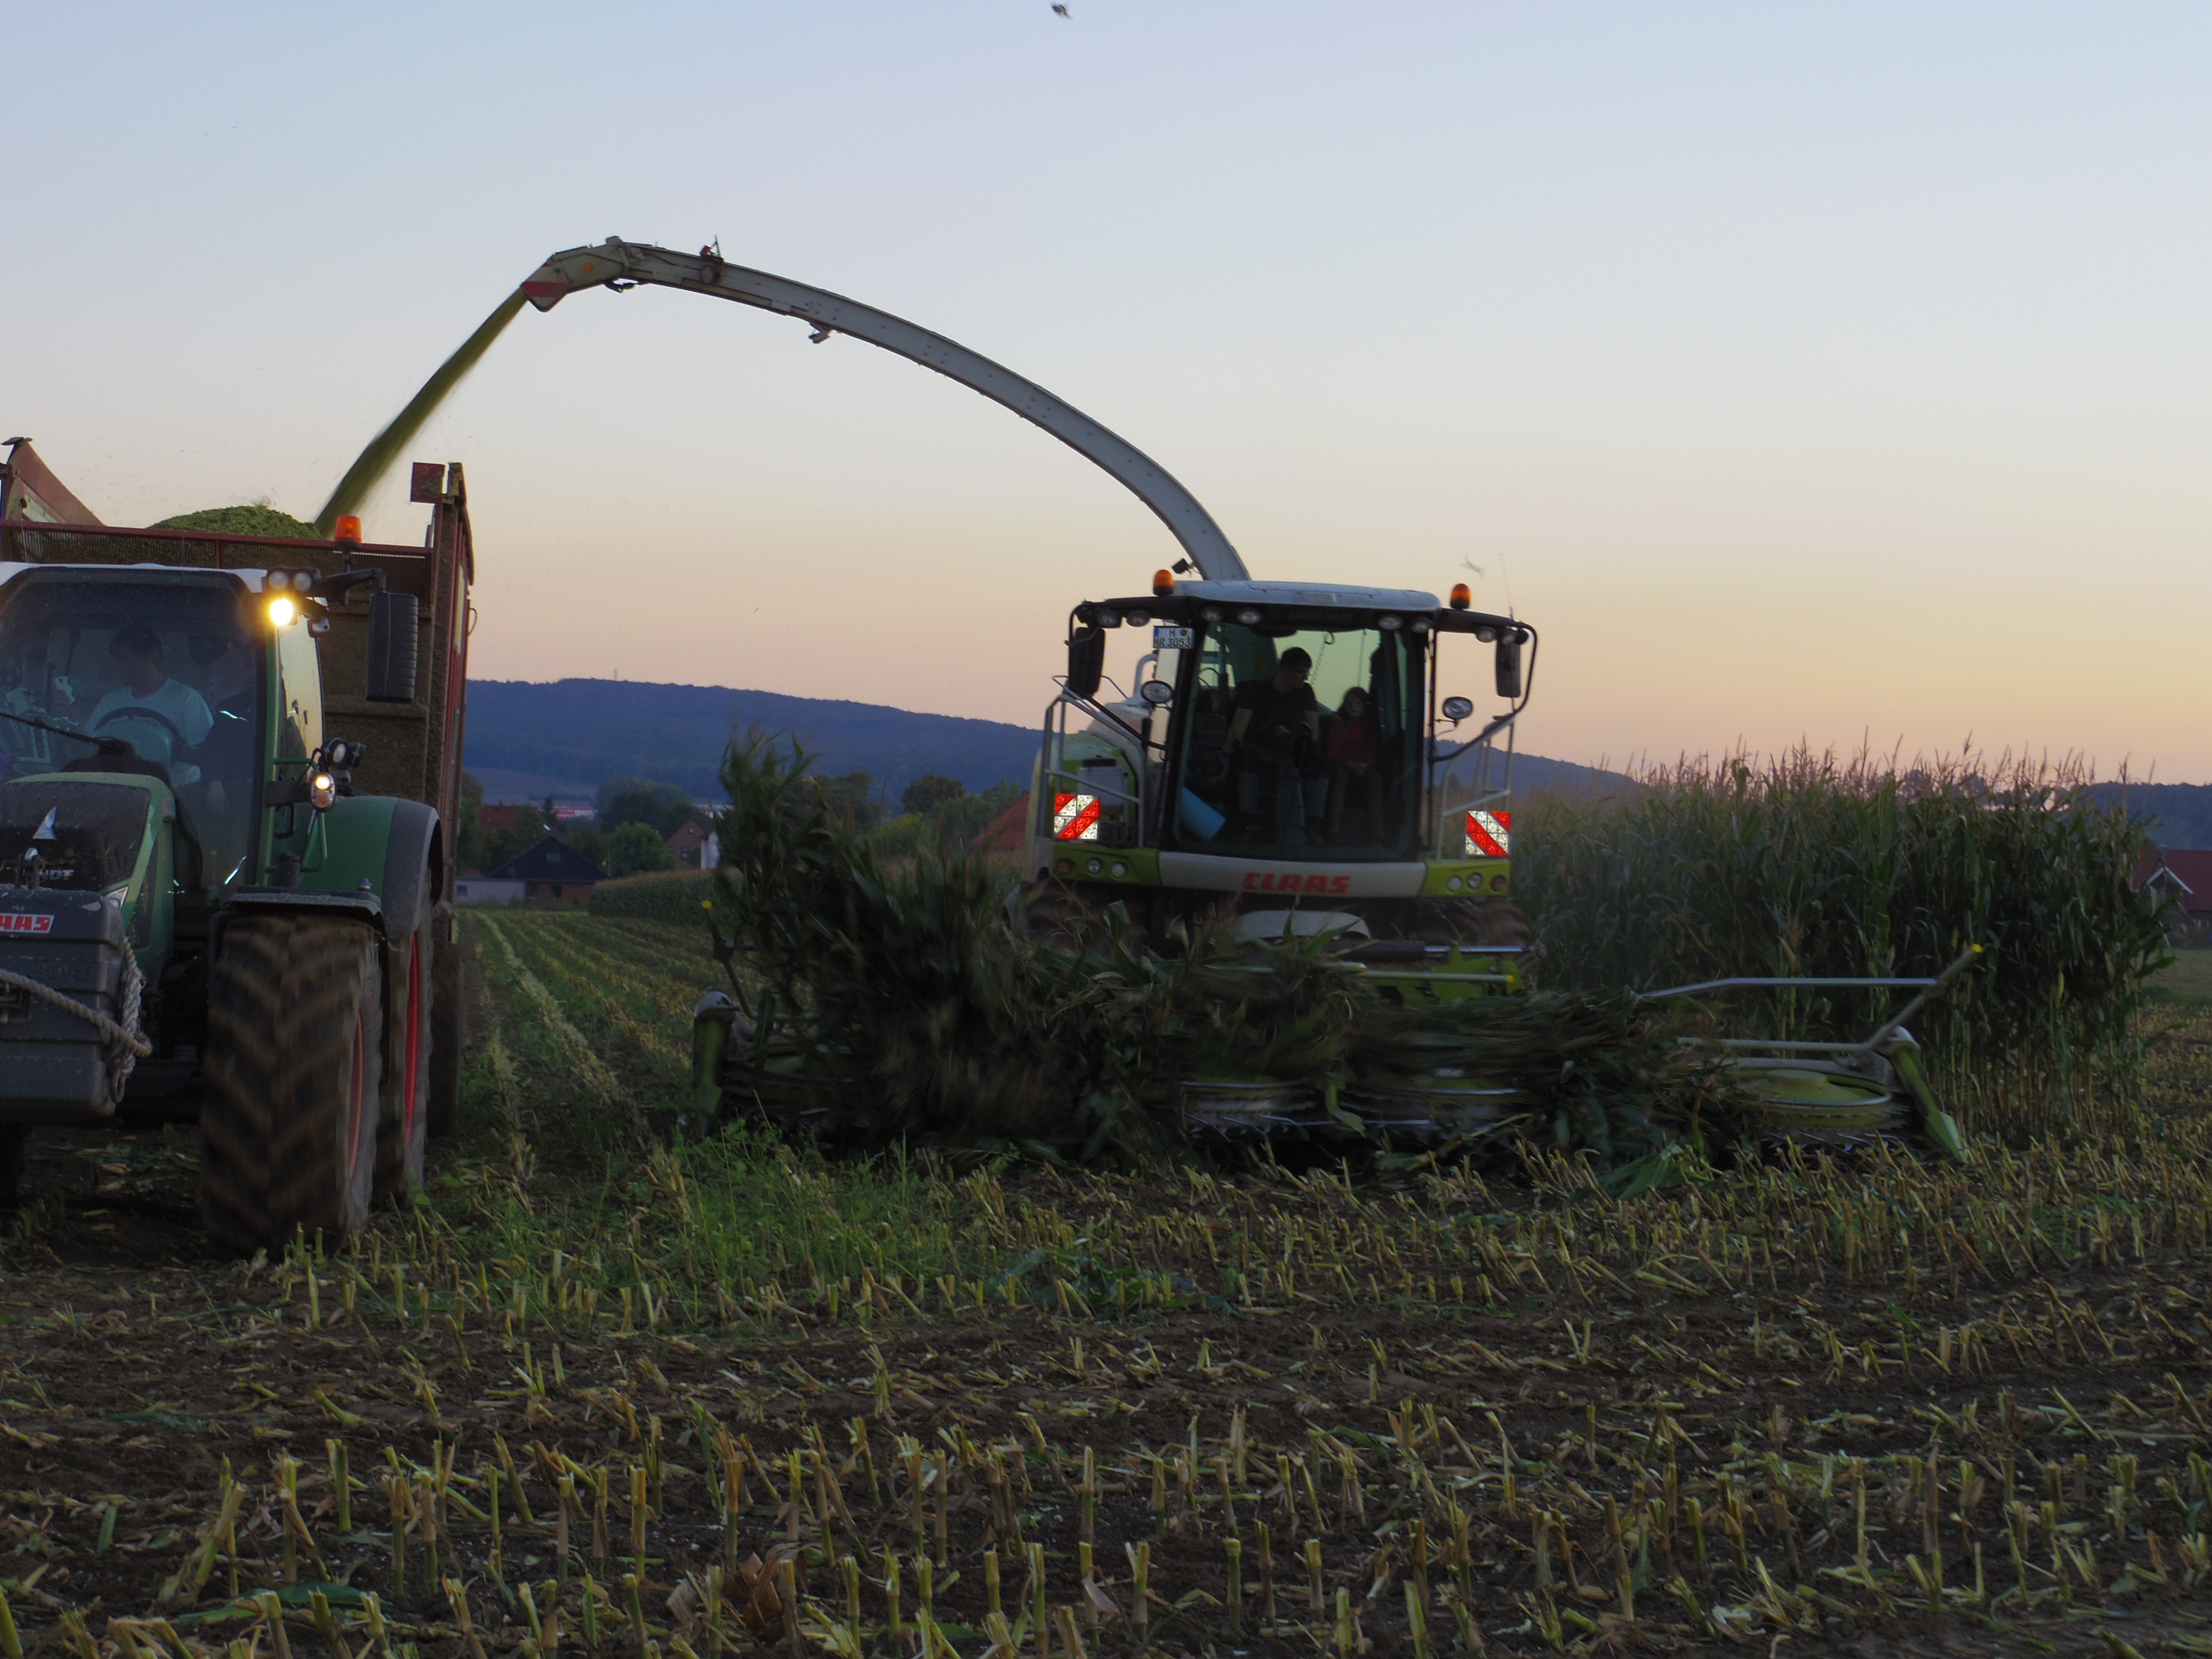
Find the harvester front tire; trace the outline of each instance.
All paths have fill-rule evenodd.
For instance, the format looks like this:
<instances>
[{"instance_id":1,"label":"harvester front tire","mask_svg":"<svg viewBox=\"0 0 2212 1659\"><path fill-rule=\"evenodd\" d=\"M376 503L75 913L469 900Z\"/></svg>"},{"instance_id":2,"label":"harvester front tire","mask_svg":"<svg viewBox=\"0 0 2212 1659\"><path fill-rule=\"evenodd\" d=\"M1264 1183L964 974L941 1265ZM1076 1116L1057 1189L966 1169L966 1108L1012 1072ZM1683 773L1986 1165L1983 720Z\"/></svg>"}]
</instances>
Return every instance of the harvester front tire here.
<instances>
[{"instance_id":1,"label":"harvester front tire","mask_svg":"<svg viewBox=\"0 0 2212 1659\"><path fill-rule=\"evenodd\" d=\"M378 1115L374 1201L407 1205L422 1188L434 1063L434 986L437 964L434 930L420 927L414 933L392 942L386 953L385 1085Z\"/></svg>"},{"instance_id":2,"label":"harvester front tire","mask_svg":"<svg viewBox=\"0 0 2212 1659\"><path fill-rule=\"evenodd\" d=\"M216 1242L240 1254L281 1249L302 1232L331 1249L367 1224L374 1179L383 1040L382 988L378 942L366 927L350 921L313 915L242 915L228 920L209 979L201 1185L203 1222Z\"/></svg>"},{"instance_id":3,"label":"harvester front tire","mask_svg":"<svg viewBox=\"0 0 2212 1659\"><path fill-rule=\"evenodd\" d=\"M427 1120L428 1134L441 1138L455 1133L459 1123L460 1083L465 1036L465 998L464 968L456 920L450 907L438 913L431 927L441 946L435 954L432 1004L429 1087Z\"/></svg>"}]
</instances>

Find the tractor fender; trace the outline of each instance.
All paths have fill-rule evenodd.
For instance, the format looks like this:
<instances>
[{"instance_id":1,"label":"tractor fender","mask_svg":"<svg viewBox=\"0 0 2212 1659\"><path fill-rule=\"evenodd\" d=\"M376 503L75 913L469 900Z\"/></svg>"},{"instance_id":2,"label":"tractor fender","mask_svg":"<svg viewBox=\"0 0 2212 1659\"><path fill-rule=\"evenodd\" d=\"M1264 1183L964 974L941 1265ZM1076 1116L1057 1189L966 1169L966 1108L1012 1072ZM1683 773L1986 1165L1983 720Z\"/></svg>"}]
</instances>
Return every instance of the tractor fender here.
<instances>
[{"instance_id":1,"label":"tractor fender","mask_svg":"<svg viewBox=\"0 0 2212 1659\"><path fill-rule=\"evenodd\" d=\"M429 923L438 896L442 890L441 823L435 810L422 803L403 799L394 800L380 890L385 906L388 935L403 937Z\"/></svg>"},{"instance_id":2,"label":"tractor fender","mask_svg":"<svg viewBox=\"0 0 2212 1659\"><path fill-rule=\"evenodd\" d=\"M300 890L264 890L265 902L283 902L279 893L289 893L309 903L313 894L374 896L380 926L387 938L404 938L429 919L441 888L442 855L437 811L422 803L397 797L341 797L322 817L323 854L302 872Z\"/></svg>"}]
</instances>

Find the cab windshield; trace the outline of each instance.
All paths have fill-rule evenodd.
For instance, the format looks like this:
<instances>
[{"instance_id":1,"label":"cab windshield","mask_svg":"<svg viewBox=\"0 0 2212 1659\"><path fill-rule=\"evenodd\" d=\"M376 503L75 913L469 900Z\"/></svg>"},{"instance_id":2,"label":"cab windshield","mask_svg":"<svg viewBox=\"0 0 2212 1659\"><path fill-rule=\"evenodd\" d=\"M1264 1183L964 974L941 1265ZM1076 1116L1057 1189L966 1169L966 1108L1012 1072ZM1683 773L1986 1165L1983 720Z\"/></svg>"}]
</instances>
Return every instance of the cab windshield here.
<instances>
[{"instance_id":1,"label":"cab windshield","mask_svg":"<svg viewBox=\"0 0 2212 1659\"><path fill-rule=\"evenodd\" d=\"M225 885L246 863L260 754L261 684L251 617L234 584L220 577L167 577L160 581L33 575L0 591L0 781L62 770L106 770L116 763L88 744L29 725L26 718L85 735L122 738L137 762L157 766L176 791L180 815L204 852L204 879L211 886Z\"/></svg>"},{"instance_id":2,"label":"cab windshield","mask_svg":"<svg viewBox=\"0 0 2212 1659\"><path fill-rule=\"evenodd\" d=\"M1421 739L1425 726L1425 638L1375 628L1277 629L1264 623L1255 627L1219 623L1197 630L1178 694L1176 841L1189 851L1267 856L1322 848L1339 859L1396 859L1417 856L1421 795Z\"/></svg>"}]
</instances>

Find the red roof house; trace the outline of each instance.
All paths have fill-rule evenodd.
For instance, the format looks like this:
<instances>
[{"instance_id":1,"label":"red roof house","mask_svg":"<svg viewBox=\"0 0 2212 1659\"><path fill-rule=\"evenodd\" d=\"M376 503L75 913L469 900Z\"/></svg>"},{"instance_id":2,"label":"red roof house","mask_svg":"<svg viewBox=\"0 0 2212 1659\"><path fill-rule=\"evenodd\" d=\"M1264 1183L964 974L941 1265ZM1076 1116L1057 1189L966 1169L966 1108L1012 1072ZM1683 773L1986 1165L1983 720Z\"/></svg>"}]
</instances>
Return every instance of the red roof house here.
<instances>
[{"instance_id":1,"label":"red roof house","mask_svg":"<svg viewBox=\"0 0 2212 1659\"><path fill-rule=\"evenodd\" d=\"M710 867L719 861L720 843L713 823L702 817L696 815L688 818L665 838L665 843L675 855L679 867L690 868Z\"/></svg>"},{"instance_id":2,"label":"red roof house","mask_svg":"<svg viewBox=\"0 0 2212 1659\"><path fill-rule=\"evenodd\" d=\"M2179 901L2179 908L2190 924L2212 925L2212 850L2167 848L2153 846L2140 856L2130 883L2136 890L2148 890L2162 898L2170 896Z\"/></svg>"}]
</instances>

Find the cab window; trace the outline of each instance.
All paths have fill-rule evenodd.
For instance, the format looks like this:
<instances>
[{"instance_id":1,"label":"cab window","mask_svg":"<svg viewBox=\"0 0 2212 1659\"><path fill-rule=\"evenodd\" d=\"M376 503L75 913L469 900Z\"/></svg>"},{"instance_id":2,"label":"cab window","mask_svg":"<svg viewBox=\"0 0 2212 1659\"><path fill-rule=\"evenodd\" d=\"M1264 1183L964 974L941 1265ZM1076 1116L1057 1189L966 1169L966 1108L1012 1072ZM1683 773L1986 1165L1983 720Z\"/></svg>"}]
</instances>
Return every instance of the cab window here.
<instances>
[{"instance_id":1,"label":"cab window","mask_svg":"<svg viewBox=\"0 0 2212 1659\"><path fill-rule=\"evenodd\" d=\"M304 617L276 630L279 702L277 759L299 761L311 757L324 742L319 660L315 643Z\"/></svg>"},{"instance_id":2,"label":"cab window","mask_svg":"<svg viewBox=\"0 0 2212 1659\"><path fill-rule=\"evenodd\" d=\"M1277 856L1326 847L1335 859L1395 859L1417 855L1425 687L1423 641L1403 631L1364 628L1280 629L1224 623L1205 629L1197 640L1180 724L1175 840L1192 850Z\"/></svg>"}]
</instances>

